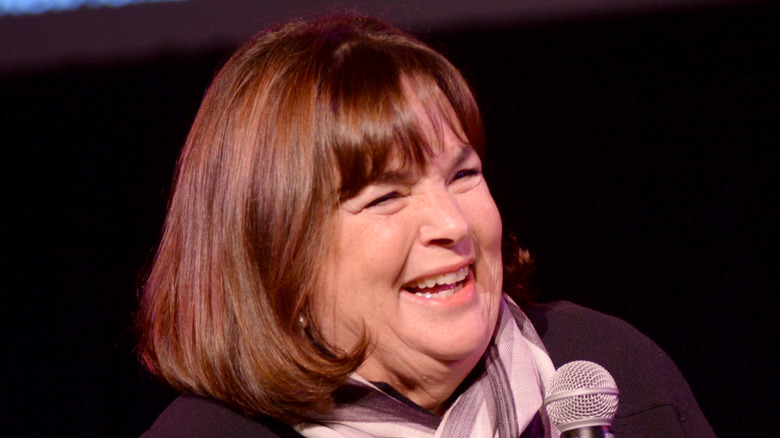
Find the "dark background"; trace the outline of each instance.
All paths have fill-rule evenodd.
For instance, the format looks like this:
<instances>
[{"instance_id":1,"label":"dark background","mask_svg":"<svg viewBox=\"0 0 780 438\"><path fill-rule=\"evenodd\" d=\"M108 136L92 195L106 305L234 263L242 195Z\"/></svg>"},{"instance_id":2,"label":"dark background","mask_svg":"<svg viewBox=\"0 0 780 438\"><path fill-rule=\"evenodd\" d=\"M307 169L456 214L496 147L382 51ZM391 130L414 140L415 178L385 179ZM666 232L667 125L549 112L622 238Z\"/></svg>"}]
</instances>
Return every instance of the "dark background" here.
<instances>
[{"instance_id":1,"label":"dark background","mask_svg":"<svg viewBox=\"0 0 780 438\"><path fill-rule=\"evenodd\" d=\"M625 319L655 340L677 361L719 437L768 435L775 419L777 384L774 362L778 331L778 189L780 106L780 7L770 2L735 4L497 26L467 27L420 34L454 61L474 85L483 110L489 145L486 173L506 224L536 256L535 288L543 301L567 299ZM2 282L4 341L0 436L138 436L175 395L146 376L134 360L132 322L141 272L152 256L161 228L174 164L207 84L234 47L220 46L193 52L181 51L106 63L81 63L0 75L0 137L2 144L4 278Z\"/></svg>"}]
</instances>

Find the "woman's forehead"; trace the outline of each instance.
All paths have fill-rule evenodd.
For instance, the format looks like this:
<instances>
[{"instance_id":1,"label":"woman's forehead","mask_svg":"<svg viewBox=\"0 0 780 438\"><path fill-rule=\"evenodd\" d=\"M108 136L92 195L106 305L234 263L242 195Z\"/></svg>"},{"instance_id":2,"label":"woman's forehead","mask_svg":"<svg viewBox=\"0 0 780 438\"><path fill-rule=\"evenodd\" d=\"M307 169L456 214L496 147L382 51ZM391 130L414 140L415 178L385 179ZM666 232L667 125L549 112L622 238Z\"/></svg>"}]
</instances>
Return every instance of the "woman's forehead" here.
<instances>
[{"instance_id":1,"label":"woman's forehead","mask_svg":"<svg viewBox=\"0 0 780 438\"><path fill-rule=\"evenodd\" d=\"M432 78L423 76L402 76L400 93L395 96L395 104L390 106L392 110L379 112L380 115L357 111L354 118L348 118L351 128L338 130L338 132L352 132L350 136L342 138L347 141L336 148L337 161L339 165L340 181L337 187L341 199L350 198L370 184L406 180L425 173L432 162L454 150L456 155L464 149L479 152L479 146L471 144L471 139L462 123L468 114L458 114L448 96Z\"/></svg>"},{"instance_id":2,"label":"woman's forehead","mask_svg":"<svg viewBox=\"0 0 780 438\"><path fill-rule=\"evenodd\" d=\"M459 165L477 152L472 145L461 141L455 143L438 143L427 149L424 155L424 160L420 162L402 157L402 147L395 147L390 158L379 172L367 183L372 184L380 183L403 183L415 180L425 173L431 165L450 167Z\"/></svg>"}]
</instances>

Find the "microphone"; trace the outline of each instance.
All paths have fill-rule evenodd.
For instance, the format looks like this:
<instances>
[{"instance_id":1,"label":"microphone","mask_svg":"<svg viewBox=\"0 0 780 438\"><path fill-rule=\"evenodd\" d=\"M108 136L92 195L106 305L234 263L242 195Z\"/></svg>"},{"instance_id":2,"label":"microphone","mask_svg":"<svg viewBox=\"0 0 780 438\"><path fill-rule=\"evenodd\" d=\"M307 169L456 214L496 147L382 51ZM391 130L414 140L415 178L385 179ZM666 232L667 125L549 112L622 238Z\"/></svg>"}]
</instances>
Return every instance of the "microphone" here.
<instances>
[{"instance_id":1,"label":"microphone","mask_svg":"<svg viewBox=\"0 0 780 438\"><path fill-rule=\"evenodd\" d=\"M550 420L558 429L561 433L561 438L615 438L614 432L611 427L617 410L619 391L614 379L606 369L595 363L587 361L573 361L562 366L556 371L547 387L547 395L544 402Z\"/></svg>"}]
</instances>

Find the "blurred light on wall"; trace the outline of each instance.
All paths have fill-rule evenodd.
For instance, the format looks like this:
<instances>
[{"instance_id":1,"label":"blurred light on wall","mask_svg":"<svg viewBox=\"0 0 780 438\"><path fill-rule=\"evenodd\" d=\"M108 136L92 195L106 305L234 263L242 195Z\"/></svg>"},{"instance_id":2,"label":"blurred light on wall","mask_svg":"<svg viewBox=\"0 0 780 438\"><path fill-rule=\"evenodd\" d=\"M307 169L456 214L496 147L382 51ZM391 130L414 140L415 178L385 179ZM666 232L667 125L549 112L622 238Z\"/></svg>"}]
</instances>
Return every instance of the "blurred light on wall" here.
<instances>
[{"instance_id":1,"label":"blurred light on wall","mask_svg":"<svg viewBox=\"0 0 780 438\"><path fill-rule=\"evenodd\" d=\"M176 1L187 1L185 0L0 0L0 16L9 15L32 15L50 12L72 11L84 7L92 8L107 7L118 7L141 3L154 3Z\"/></svg>"}]
</instances>

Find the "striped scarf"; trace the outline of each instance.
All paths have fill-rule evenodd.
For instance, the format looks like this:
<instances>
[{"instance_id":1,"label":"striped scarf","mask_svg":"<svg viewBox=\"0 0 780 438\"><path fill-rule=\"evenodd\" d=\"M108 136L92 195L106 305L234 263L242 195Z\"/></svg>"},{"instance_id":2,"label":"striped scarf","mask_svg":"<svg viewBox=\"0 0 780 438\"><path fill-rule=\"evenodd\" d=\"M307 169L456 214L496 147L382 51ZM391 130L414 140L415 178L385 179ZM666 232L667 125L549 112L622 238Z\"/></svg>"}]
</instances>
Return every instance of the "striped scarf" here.
<instances>
[{"instance_id":1,"label":"striped scarf","mask_svg":"<svg viewBox=\"0 0 780 438\"><path fill-rule=\"evenodd\" d=\"M554 373L554 367L539 337L530 321L522 311L508 296L504 295L501 304L497 330L481 361L468 378L469 384L441 418L411 402L386 384L369 382L355 373L334 395L337 406L317 423L306 423L296 427L299 433L309 438L336 438L403 437L407 438L454 437L517 438L558 437L558 431L551 427L542 408L544 385Z\"/></svg>"}]
</instances>

